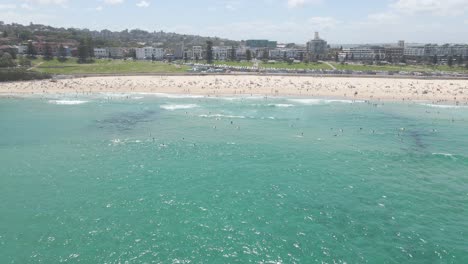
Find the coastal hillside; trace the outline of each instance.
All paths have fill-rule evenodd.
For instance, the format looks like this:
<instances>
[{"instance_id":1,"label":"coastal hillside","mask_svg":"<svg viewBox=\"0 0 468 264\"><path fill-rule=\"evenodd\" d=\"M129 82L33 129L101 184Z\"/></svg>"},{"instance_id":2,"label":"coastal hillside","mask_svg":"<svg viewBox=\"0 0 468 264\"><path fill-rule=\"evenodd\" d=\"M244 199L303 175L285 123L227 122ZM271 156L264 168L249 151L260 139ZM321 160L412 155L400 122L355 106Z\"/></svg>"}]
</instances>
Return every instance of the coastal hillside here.
<instances>
[{"instance_id":1,"label":"coastal hillside","mask_svg":"<svg viewBox=\"0 0 468 264\"><path fill-rule=\"evenodd\" d=\"M144 30L136 29L127 29L120 31L103 30L99 31L86 29L74 28L60 28L44 25L37 24L23 25L15 23L11 24L0 24L0 45L13 45L30 40L37 41L44 41L62 43L78 42L80 40L87 37L92 37L97 46L108 47L127 47L150 46L158 46L163 48L172 47L183 42L185 46L202 45L208 41L212 41L214 45L239 45L238 41L231 40L214 37L207 37L195 35L189 35L160 31L149 32Z\"/></svg>"}]
</instances>

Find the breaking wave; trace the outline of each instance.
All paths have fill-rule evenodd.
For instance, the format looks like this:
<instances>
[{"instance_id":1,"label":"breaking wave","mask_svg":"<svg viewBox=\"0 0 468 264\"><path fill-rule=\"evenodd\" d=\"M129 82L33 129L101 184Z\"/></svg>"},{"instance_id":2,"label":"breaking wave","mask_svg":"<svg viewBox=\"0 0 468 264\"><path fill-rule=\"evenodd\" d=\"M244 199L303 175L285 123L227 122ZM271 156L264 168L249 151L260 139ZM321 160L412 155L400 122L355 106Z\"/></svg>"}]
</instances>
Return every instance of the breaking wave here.
<instances>
[{"instance_id":1,"label":"breaking wave","mask_svg":"<svg viewBox=\"0 0 468 264\"><path fill-rule=\"evenodd\" d=\"M363 103L363 101L353 100L348 100L328 99L289 99L289 101L302 104L309 105L319 105L335 103L343 103L347 104L358 103Z\"/></svg>"},{"instance_id":2,"label":"breaking wave","mask_svg":"<svg viewBox=\"0 0 468 264\"><path fill-rule=\"evenodd\" d=\"M49 103L59 105L78 105L88 103L88 101L76 100L50 100Z\"/></svg>"},{"instance_id":3,"label":"breaking wave","mask_svg":"<svg viewBox=\"0 0 468 264\"><path fill-rule=\"evenodd\" d=\"M198 105L194 104L169 104L165 105L161 105L160 108L167 110L173 111L173 110L190 109L199 107Z\"/></svg>"}]
</instances>

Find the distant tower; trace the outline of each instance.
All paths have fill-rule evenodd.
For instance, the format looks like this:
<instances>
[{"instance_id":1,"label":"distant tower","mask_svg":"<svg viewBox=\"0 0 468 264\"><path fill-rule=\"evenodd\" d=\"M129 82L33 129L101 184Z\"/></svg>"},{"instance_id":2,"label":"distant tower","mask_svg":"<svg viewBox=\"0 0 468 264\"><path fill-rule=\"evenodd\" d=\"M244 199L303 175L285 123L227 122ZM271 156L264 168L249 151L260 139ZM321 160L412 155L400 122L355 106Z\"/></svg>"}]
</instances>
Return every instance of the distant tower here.
<instances>
[{"instance_id":1,"label":"distant tower","mask_svg":"<svg viewBox=\"0 0 468 264\"><path fill-rule=\"evenodd\" d=\"M404 40L400 40L398 43L398 47L403 48L405 47L405 41Z\"/></svg>"},{"instance_id":2,"label":"distant tower","mask_svg":"<svg viewBox=\"0 0 468 264\"><path fill-rule=\"evenodd\" d=\"M325 57L328 51L328 45L326 41L321 39L318 32L315 32L315 36L313 40L309 41L307 44L307 48L308 58L309 56L311 60L317 60L321 58Z\"/></svg>"}]
</instances>

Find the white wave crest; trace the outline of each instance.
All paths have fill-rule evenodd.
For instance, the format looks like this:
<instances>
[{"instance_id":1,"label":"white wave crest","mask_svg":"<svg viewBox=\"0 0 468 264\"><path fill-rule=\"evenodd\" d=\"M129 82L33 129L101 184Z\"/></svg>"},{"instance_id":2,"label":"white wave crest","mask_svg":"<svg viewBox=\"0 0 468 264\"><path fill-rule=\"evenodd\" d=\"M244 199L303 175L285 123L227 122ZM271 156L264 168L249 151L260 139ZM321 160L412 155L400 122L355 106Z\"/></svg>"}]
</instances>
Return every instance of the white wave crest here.
<instances>
[{"instance_id":1,"label":"white wave crest","mask_svg":"<svg viewBox=\"0 0 468 264\"><path fill-rule=\"evenodd\" d=\"M165 98L176 99L199 98L203 98L206 96L201 95L197 95L179 94L175 94L157 93L138 93L141 95L151 95L157 97Z\"/></svg>"},{"instance_id":2,"label":"white wave crest","mask_svg":"<svg viewBox=\"0 0 468 264\"><path fill-rule=\"evenodd\" d=\"M353 100L347 100L329 99L289 99L289 101L297 103L299 103L307 105L319 105L335 103L343 103L347 104L358 103L363 103L363 101Z\"/></svg>"},{"instance_id":3,"label":"white wave crest","mask_svg":"<svg viewBox=\"0 0 468 264\"><path fill-rule=\"evenodd\" d=\"M464 108L468 107L468 106L451 105L445 105L429 104L421 104L421 105L429 107L440 108L450 109L455 108Z\"/></svg>"},{"instance_id":4,"label":"white wave crest","mask_svg":"<svg viewBox=\"0 0 468 264\"><path fill-rule=\"evenodd\" d=\"M130 93L100 93L98 96L106 98L123 98L132 96L132 94Z\"/></svg>"},{"instance_id":5,"label":"white wave crest","mask_svg":"<svg viewBox=\"0 0 468 264\"><path fill-rule=\"evenodd\" d=\"M273 107L284 108L288 108L293 107L296 105L290 104L270 104L268 106Z\"/></svg>"},{"instance_id":6,"label":"white wave crest","mask_svg":"<svg viewBox=\"0 0 468 264\"><path fill-rule=\"evenodd\" d=\"M90 101L74 100L50 100L49 103L59 105L78 105L87 103Z\"/></svg>"},{"instance_id":7,"label":"white wave crest","mask_svg":"<svg viewBox=\"0 0 468 264\"><path fill-rule=\"evenodd\" d=\"M199 115L199 117L206 118L233 118L244 119L247 117L243 116L228 115L218 114L214 114L210 115Z\"/></svg>"},{"instance_id":8,"label":"white wave crest","mask_svg":"<svg viewBox=\"0 0 468 264\"><path fill-rule=\"evenodd\" d=\"M174 99L192 99L203 98L206 96L200 95L178 94L156 93L138 92L134 92L136 93L101 93L100 95L105 97L106 98L110 97L111 98L126 98L126 97L130 98L151 97L165 98Z\"/></svg>"},{"instance_id":9,"label":"white wave crest","mask_svg":"<svg viewBox=\"0 0 468 264\"><path fill-rule=\"evenodd\" d=\"M432 153L432 155L437 156L452 157L455 155L448 153Z\"/></svg>"},{"instance_id":10,"label":"white wave crest","mask_svg":"<svg viewBox=\"0 0 468 264\"><path fill-rule=\"evenodd\" d=\"M173 111L173 110L190 109L199 107L198 105L194 104L169 104L165 105L161 105L160 108L167 110Z\"/></svg>"},{"instance_id":11,"label":"white wave crest","mask_svg":"<svg viewBox=\"0 0 468 264\"><path fill-rule=\"evenodd\" d=\"M227 97L222 96L218 97L207 97L210 99L214 99L231 101L242 100L263 100L266 98L263 96L255 95L249 96L251 95L237 95L239 96Z\"/></svg>"}]
</instances>

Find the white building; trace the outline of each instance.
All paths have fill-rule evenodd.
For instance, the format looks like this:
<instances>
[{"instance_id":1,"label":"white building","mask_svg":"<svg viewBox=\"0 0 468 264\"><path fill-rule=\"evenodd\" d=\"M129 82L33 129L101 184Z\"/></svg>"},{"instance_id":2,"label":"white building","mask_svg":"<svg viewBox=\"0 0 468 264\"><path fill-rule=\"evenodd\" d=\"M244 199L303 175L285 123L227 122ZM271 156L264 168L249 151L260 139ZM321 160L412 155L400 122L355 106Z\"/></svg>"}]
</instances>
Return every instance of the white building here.
<instances>
[{"instance_id":1,"label":"white building","mask_svg":"<svg viewBox=\"0 0 468 264\"><path fill-rule=\"evenodd\" d=\"M232 49L232 47L222 46L213 46L213 58L217 60L225 60L229 59L230 53Z\"/></svg>"},{"instance_id":2,"label":"white building","mask_svg":"<svg viewBox=\"0 0 468 264\"><path fill-rule=\"evenodd\" d=\"M17 49L18 54L26 54L28 50L28 47L24 45L19 45L14 47Z\"/></svg>"},{"instance_id":3,"label":"white building","mask_svg":"<svg viewBox=\"0 0 468 264\"><path fill-rule=\"evenodd\" d=\"M409 46L405 47L404 52L404 56L415 57L430 57L435 56L442 57L455 56L459 56L468 57L468 45L450 45L446 44L441 46L437 45L413 46Z\"/></svg>"},{"instance_id":4,"label":"white building","mask_svg":"<svg viewBox=\"0 0 468 264\"><path fill-rule=\"evenodd\" d=\"M94 54L96 58L123 58L125 52L123 48L117 47L107 47L103 48L94 48Z\"/></svg>"},{"instance_id":5,"label":"white building","mask_svg":"<svg viewBox=\"0 0 468 264\"><path fill-rule=\"evenodd\" d=\"M281 49L274 49L269 51L269 55L270 59L282 59L286 57L286 59L299 59L301 56L302 53L302 57L305 57L306 50L297 49L283 48Z\"/></svg>"},{"instance_id":6,"label":"white building","mask_svg":"<svg viewBox=\"0 0 468 264\"><path fill-rule=\"evenodd\" d=\"M136 50L136 55L137 59L142 60L148 59L147 60L154 58L153 57L153 55L156 60L160 60L163 59L164 55L164 49L160 48L146 47L142 48L138 48L134 50Z\"/></svg>"},{"instance_id":7,"label":"white building","mask_svg":"<svg viewBox=\"0 0 468 264\"><path fill-rule=\"evenodd\" d=\"M269 51L269 55L270 59L280 59L284 57L286 55L287 58L287 50L282 48L280 49L274 49Z\"/></svg>"},{"instance_id":8,"label":"white building","mask_svg":"<svg viewBox=\"0 0 468 264\"><path fill-rule=\"evenodd\" d=\"M459 56L468 57L468 45L454 45L452 48L452 54L456 56Z\"/></svg>"},{"instance_id":9,"label":"white building","mask_svg":"<svg viewBox=\"0 0 468 264\"><path fill-rule=\"evenodd\" d=\"M373 60L375 57L374 51L372 49L368 48L346 48L348 49L343 49L342 53L346 56L348 60Z\"/></svg>"},{"instance_id":10,"label":"white building","mask_svg":"<svg viewBox=\"0 0 468 264\"><path fill-rule=\"evenodd\" d=\"M94 54L96 58L107 58L109 57L109 53L107 49L105 48L94 48Z\"/></svg>"},{"instance_id":11,"label":"white building","mask_svg":"<svg viewBox=\"0 0 468 264\"><path fill-rule=\"evenodd\" d=\"M404 55L410 57L423 57L425 54L425 48L423 47L405 47L404 51Z\"/></svg>"},{"instance_id":12,"label":"white building","mask_svg":"<svg viewBox=\"0 0 468 264\"><path fill-rule=\"evenodd\" d=\"M202 46L193 46L192 51L192 57L193 59L197 58L199 59L203 59L203 50Z\"/></svg>"},{"instance_id":13,"label":"white building","mask_svg":"<svg viewBox=\"0 0 468 264\"><path fill-rule=\"evenodd\" d=\"M448 45L444 45L436 48L436 55L440 57L452 56L452 47Z\"/></svg>"}]
</instances>

